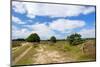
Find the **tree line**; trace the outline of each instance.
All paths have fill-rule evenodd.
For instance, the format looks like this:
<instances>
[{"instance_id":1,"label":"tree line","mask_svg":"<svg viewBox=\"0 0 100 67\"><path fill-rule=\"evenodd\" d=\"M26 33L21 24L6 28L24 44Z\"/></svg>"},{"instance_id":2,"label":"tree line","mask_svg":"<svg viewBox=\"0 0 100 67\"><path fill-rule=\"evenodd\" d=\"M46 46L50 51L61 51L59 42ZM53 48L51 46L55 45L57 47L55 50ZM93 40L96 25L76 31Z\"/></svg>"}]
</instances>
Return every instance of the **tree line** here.
<instances>
[{"instance_id":1,"label":"tree line","mask_svg":"<svg viewBox=\"0 0 100 67\"><path fill-rule=\"evenodd\" d=\"M84 40L82 39L80 34L76 33L70 35L65 39L72 45L77 45L83 43ZM29 35L25 40L28 42L40 42L40 37L37 35L39 34L33 33ZM55 43L56 43L57 40L55 36L52 36L49 40L50 42Z\"/></svg>"}]
</instances>

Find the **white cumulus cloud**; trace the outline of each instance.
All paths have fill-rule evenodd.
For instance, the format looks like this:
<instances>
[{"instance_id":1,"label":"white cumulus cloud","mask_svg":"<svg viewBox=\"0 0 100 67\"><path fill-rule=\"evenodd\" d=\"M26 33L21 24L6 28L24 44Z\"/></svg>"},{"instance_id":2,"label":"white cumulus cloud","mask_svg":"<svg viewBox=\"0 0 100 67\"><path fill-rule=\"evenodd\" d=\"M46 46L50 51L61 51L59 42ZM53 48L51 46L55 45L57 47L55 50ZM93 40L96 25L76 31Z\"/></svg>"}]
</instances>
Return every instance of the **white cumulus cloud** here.
<instances>
[{"instance_id":1,"label":"white cumulus cloud","mask_svg":"<svg viewBox=\"0 0 100 67\"><path fill-rule=\"evenodd\" d=\"M12 9L16 12L23 14L27 11L26 10L24 6L25 5L20 2L12 2Z\"/></svg>"},{"instance_id":2,"label":"white cumulus cloud","mask_svg":"<svg viewBox=\"0 0 100 67\"><path fill-rule=\"evenodd\" d=\"M55 21L53 21L50 25L50 27L55 30L61 31L62 32L66 30L66 29L68 30L71 29L69 30L73 29L78 28L85 26L85 22L81 20L69 20L63 19L59 19Z\"/></svg>"},{"instance_id":3,"label":"white cumulus cloud","mask_svg":"<svg viewBox=\"0 0 100 67\"><path fill-rule=\"evenodd\" d=\"M32 33L36 33L43 39L47 39L54 35L55 35L54 31L51 30L50 27L45 24L39 23L37 23L33 25L25 25L25 27L29 27L27 28L32 29Z\"/></svg>"},{"instance_id":4,"label":"white cumulus cloud","mask_svg":"<svg viewBox=\"0 0 100 67\"><path fill-rule=\"evenodd\" d=\"M27 15L27 17L32 18L34 18L36 15L41 16L57 17L66 17L77 16L81 14L85 15L91 13L95 11L95 7L87 6L72 5L68 5L54 4L39 3L22 2L17 2L13 1L12 3L14 11L20 13L26 13Z\"/></svg>"},{"instance_id":5,"label":"white cumulus cloud","mask_svg":"<svg viewBox=\"0 0 100 67\"><path fill-rule=\"evenodd\" d=\"M66 34L73 32L70 30L77 28L83 27L85 24L85 22L84 21L76 20L69 20L63 19L59 19L50 23L49 24L49 25L44 24L46 23L38 23L38 22L32 25L24 25L24 27L25 27L32 30L31 34L32 33L36 33L43 39L48 39L52 36L55 36L59 39L66 37L67 36L62 36L62 35L63 34ZM62 33L61 35L59 33L57 34L54 30L58 31Z\"/></svg>"},{"instance_id":6,"label":"white cumulus cloud","mask_svg":"<svg viewBox=\"0 0 100 67\"><path fill-rule=\"evenodd\" d=\"M74 29L78 28L78 29L82 27L82 29L80 29L79 33L78 31L77 33L81 34L83 38L91 38L95 37L95 28L89 29L87 29L83 28L85 26L85 22L81 20L75 20L63 19L60 19L56 20L52 22L47 25L45 24L47 23L40 23L38 22L34 24L30 25L23 25L23 27L25 27L20 29L14 26L12 26L12 37L13 39L16 38L14 39L19 38L25 38L32 33L37 33L40 37L43 41L44 40L48 39L52 36L54 36L58 39L64 39L70 34L73 32L77 32L74 30ZM55 31L55 30L60 32L60 34L56 32Z\"/></svg>"},{"instance_id":7,"label":"white cumulus cloud","mask_svg":"<svg viewBox=\"0 0 100 67\"><path fill-rule=\"evenodd\" d=\"M18 27L13 26L12 29L12 39L22 38L26 38L27 36L31 34L31 30L30 32L29 30L25 28L21 29L16 28Z\"/></svg>"}]
</instances>

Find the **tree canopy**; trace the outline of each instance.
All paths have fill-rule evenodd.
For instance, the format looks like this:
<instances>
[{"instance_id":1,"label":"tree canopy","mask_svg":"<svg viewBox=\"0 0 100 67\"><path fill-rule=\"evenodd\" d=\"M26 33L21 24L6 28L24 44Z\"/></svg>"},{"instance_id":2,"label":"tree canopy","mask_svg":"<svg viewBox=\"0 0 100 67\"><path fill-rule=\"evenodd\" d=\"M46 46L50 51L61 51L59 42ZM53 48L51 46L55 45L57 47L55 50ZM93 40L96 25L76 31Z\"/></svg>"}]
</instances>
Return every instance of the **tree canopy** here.
<instances>
[{"instance_id":1,"label":"tree canopy","mask_svg":"<svg viewBox=\"0 0 100 67\"><path fill-rule=\"evenodd\" d=\"M51 42L56 43L56 37L52 36L50 39Z\"/></svg>"},{"instance_id":2,"label":"tree canopy","mask_svg":"<svg viewBox=\"0 0 100 67\"><path fill-rule=\"evenodd\" d=\"M71 35L67 37L67 39L71 45L76 45L81 44L83 40L82 39L80 34L76 33L72 34Z\"/></svg>"},{"instance_id":3,"label":"tree canopy","mask_svg":"<svg viewBox=\"0 0 100 67\"><path fill-rule=\"evenodd\" d=\"M33 33L26 38L26 41L31 42L40 42L40 37L37 35L39 34Z\"/></svg>"}]
</instances>

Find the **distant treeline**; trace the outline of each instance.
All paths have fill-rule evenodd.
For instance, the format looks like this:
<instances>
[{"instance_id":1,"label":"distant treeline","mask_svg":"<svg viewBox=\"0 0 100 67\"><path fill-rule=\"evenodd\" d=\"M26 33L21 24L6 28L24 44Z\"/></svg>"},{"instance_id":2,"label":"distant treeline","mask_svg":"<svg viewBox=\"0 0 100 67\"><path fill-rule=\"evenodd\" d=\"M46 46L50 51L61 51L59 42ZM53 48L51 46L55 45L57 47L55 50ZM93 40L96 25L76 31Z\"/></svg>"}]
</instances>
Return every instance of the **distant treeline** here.
<instances>
[{"instance_id":1,"label":"distant treeline","mask_svg":"<svg viewBox=\"0 0 100 67\"><path fill-rule=\"evenodd\" d=\"M95 40L97 38L81 38L84 40ZM11 41L25 41L25 39L21 39L23 38L19 39L14 39ZM66 39L57 39L57 41L64 41L68 39ZM40 40L43 41L51 41L49 40Z\"/></svg>"},{"instance_id":2,"label":"distant treeline","mask_svg":"<svg viewBox=\"0 0 100 67\"><path fill-rule=\"evenodd\" d=\"M24 39L14 39L11 41L27 41ZM59 39L56 41L65 41L67 39ZM40 40L43 41L51 41L49 40Z\"/></svg>"},{"instance_id":3,"label":"distant treeline","mask_svg":"<svg viewBox=\"0 0 100 67\"><path fill-rule=\"evenodd\" d=\"M11 41L25 41L25 39L14 39Z\"/></svg>"},{"instance_id":4,"label":"distant treeline","mask_svg":"<svg viewBox=\"0 0 100 67\"><path fill-rule=\"evenodd\" d=\"M96 38L82 38L85 40L96 40Z\"/></svg>"}]
</instances>

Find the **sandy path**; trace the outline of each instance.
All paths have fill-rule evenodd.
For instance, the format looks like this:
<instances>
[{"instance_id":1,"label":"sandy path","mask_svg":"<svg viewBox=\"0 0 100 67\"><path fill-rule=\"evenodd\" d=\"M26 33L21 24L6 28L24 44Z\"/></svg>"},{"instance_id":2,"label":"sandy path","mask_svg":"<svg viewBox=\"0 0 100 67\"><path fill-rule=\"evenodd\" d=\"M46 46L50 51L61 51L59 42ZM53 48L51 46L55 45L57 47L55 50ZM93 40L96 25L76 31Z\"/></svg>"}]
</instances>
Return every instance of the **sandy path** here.
<instances>
[{"instance_id":1,"label":"sandy path","mask_svg":"<svg viewBox=\"0 0 100 67\"><path fill-rule=\"evenodd\" d=\"M17 63L27 52L28 54L28 51L33 47L31 46L25 50L20 56L16 57L14 63Z\"/></svg>"},{"instance_id":2,"label":"sandy path","mask_svg":"<svg viewBox=\"0 0 100 67\"><path fill-rule=\"evenodd\" d=\"M41 44L37 50L36 48L37 53L33 56L36 57L32 59L35 60L35 63L32 64L42 64L51 63L55 63L68 62L74 61L75 60L69 57L64 57L61 53L60 55L59 51L55 50L52 50L54 51L46 49L46 46L42 45Z\"/></svg>"}]
</instances>

